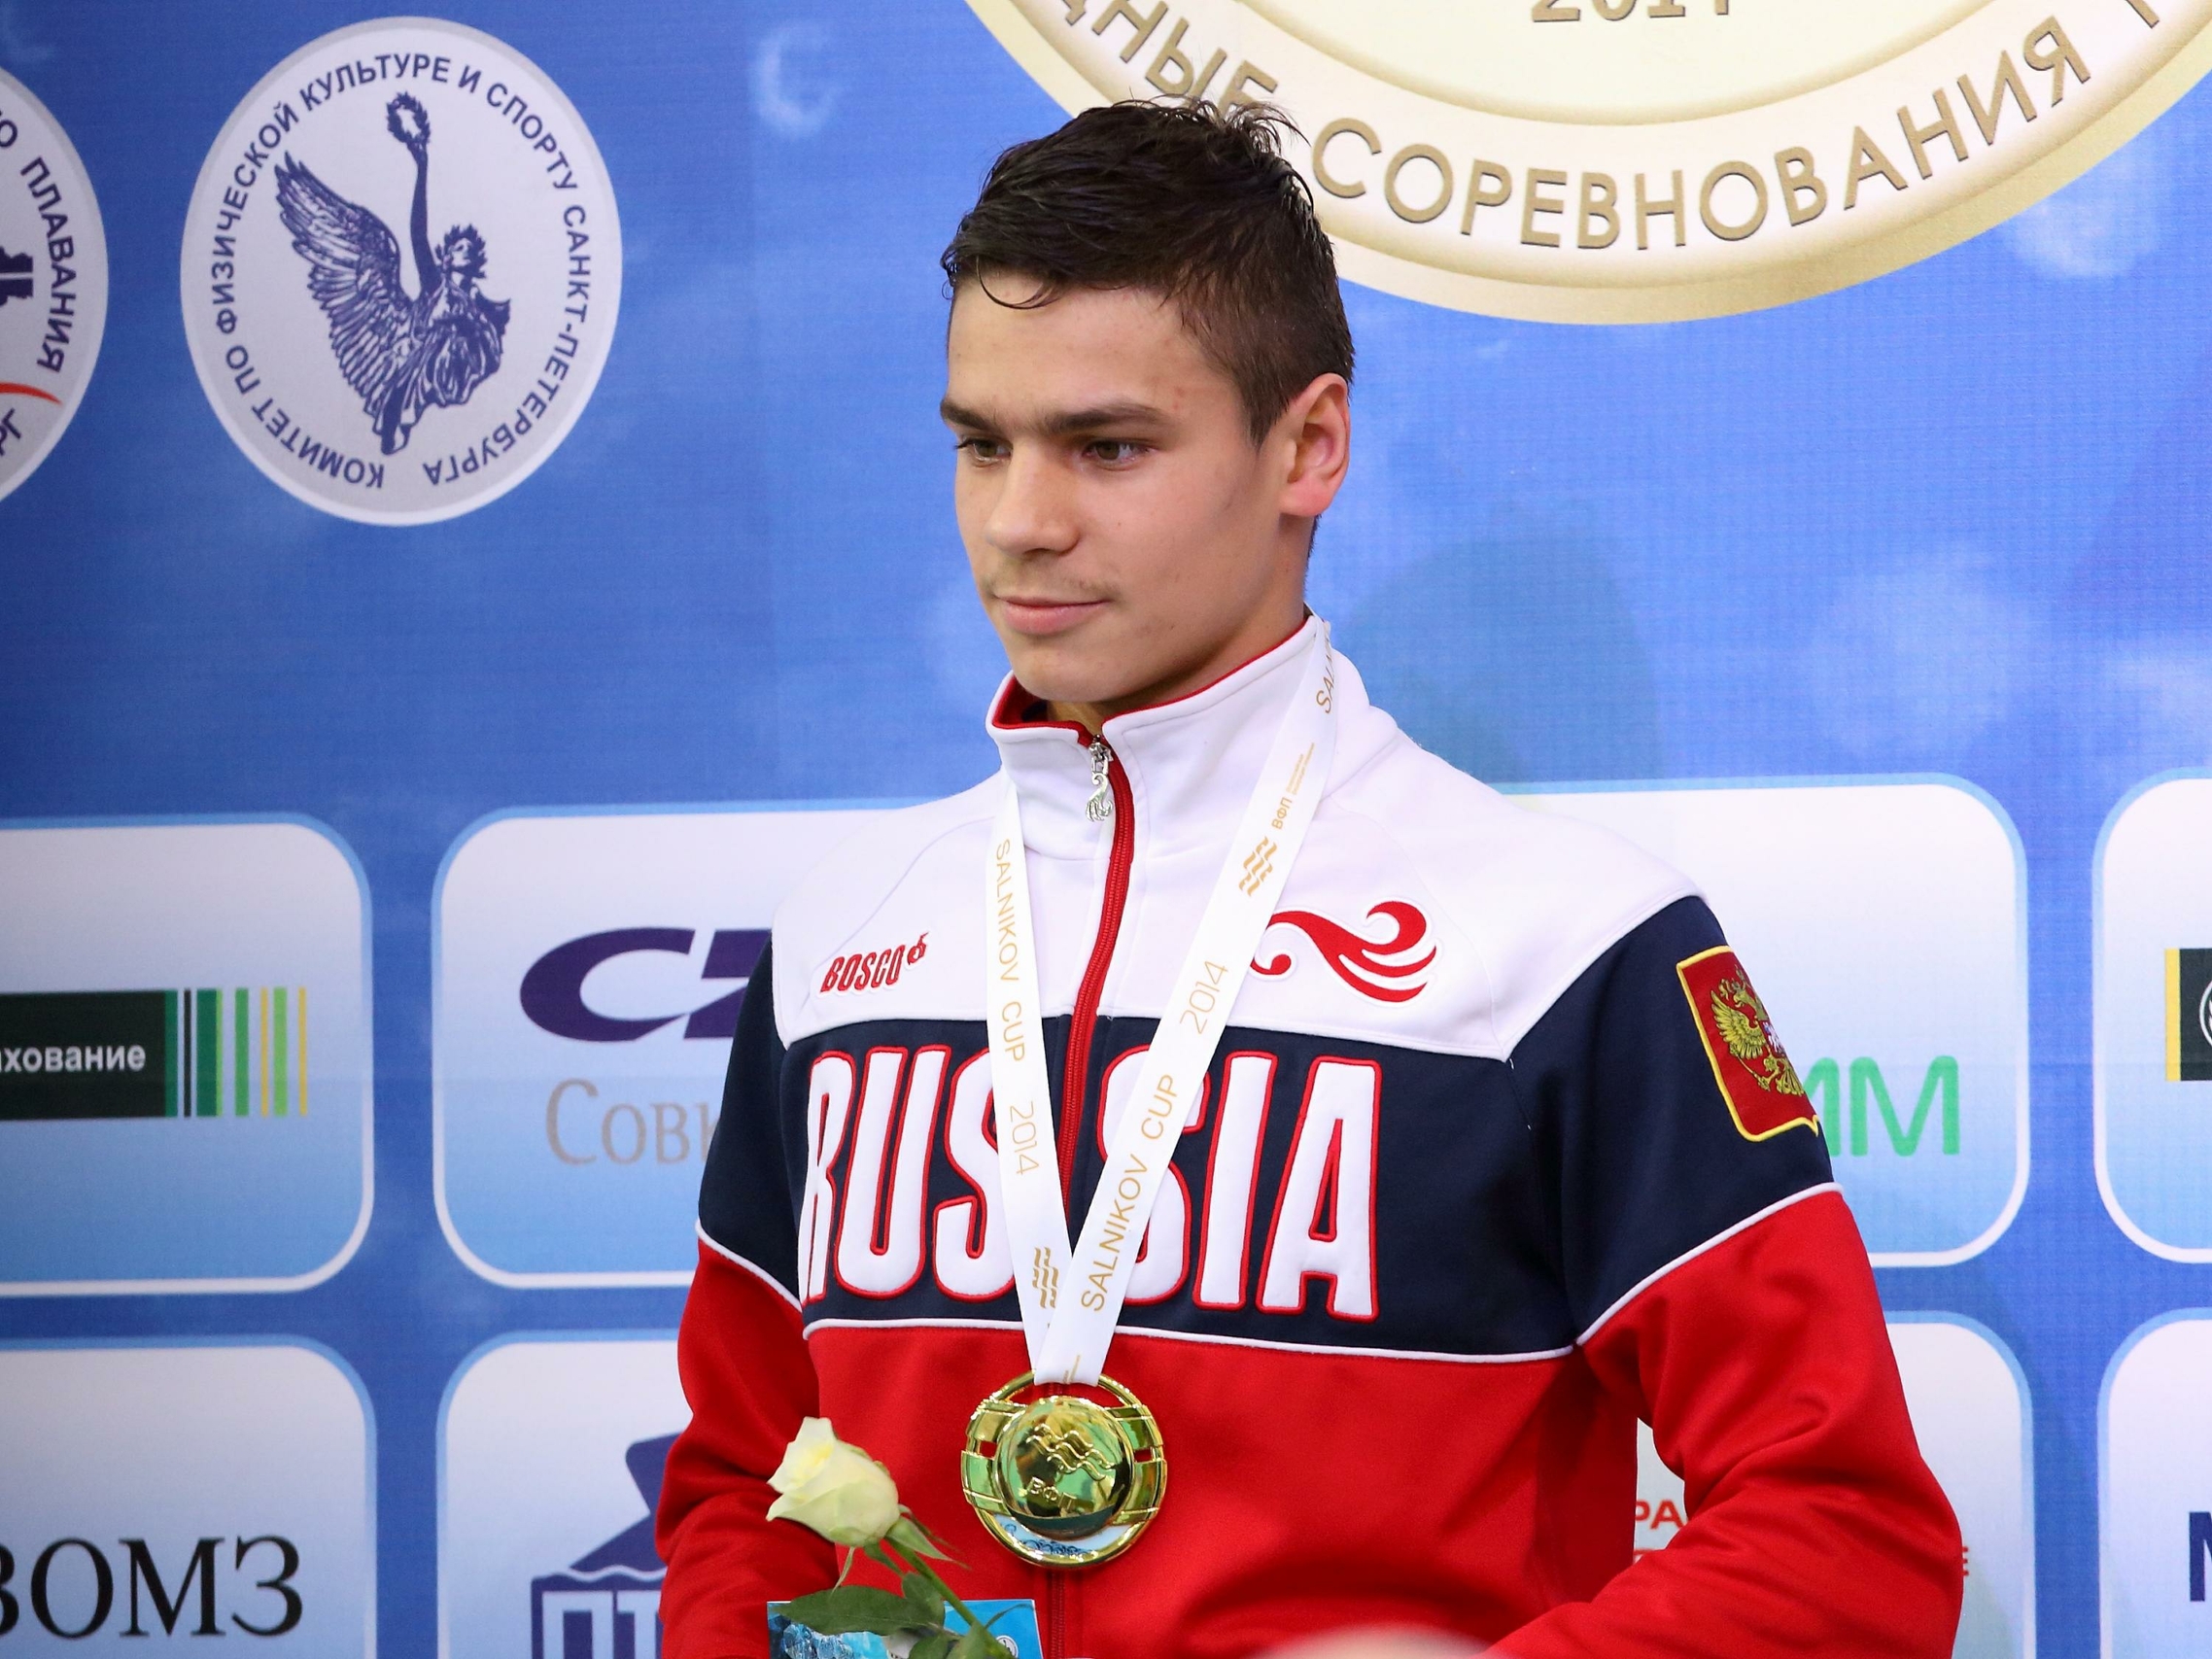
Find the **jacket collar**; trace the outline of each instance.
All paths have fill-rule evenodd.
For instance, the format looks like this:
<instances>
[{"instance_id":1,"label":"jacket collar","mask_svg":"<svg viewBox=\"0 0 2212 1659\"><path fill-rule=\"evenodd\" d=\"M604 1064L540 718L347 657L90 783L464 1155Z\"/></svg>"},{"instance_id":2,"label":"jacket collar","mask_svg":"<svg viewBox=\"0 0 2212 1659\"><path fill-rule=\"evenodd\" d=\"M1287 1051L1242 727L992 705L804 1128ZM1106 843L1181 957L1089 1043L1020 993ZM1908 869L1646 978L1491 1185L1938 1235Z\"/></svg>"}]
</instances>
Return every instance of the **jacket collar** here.
<instances>
[{"instance_id":1,"label":"jacket collar","mask_svg":"<svg viewBox=\"0 0 2212 1659\"><path fill-rule=\"evenodd\" d=\"M1226 842L1245 807L1291 699L1296 695L1308 652L1317 647L1321 624L1311 617L1283 643L1194 693L1108 718L1100 733L1118 756L1129 784L1142 852L1157 855ZM1085 808L1092 792L1092 767L1084 731L1067 722L1018 723L1027 693L1009 675L994 698L986 726L1007 774L1020 792L1024 839L1033 851L1050 856L1089 858L1103 848L1112 826L1089 822ZM1336 776L1344 773L1342 737L1366 706L1357 675L1339 656L1335 691L1340 732Z\"/></svg>"}]
</instances>

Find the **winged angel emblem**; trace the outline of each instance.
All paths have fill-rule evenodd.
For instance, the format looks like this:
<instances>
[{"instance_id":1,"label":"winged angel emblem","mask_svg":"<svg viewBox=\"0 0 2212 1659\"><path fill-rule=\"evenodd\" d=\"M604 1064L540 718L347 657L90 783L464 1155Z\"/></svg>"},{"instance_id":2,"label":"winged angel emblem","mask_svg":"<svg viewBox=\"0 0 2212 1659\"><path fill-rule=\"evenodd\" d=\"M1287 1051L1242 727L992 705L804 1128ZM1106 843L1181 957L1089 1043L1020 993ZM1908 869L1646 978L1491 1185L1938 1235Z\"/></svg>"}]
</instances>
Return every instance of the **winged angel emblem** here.
<instances>
[{"instance_id":1,"label":"winged angel emblem","mask_svg":"<svg viewBox=\"0 0 2212 1659\"><path fill-rule=\"evenodd\" d=\"M486 261L483 238L471 225L454 225L433 249L428 234L428 158L431 131L427 111L415 97L401 92L387 105L387 128L414 158L415 180L409 226L418 291L411 299L403 287L399 246L376 214L340 196L287 153L277 168L278 202L294 249L309 264L308 289L328 318L331 346L347 382L362 397L386 455L403 449L422 415L432 407L459 407L499 368L510 306L478 292Z\"/></svg>"}]
</instances>

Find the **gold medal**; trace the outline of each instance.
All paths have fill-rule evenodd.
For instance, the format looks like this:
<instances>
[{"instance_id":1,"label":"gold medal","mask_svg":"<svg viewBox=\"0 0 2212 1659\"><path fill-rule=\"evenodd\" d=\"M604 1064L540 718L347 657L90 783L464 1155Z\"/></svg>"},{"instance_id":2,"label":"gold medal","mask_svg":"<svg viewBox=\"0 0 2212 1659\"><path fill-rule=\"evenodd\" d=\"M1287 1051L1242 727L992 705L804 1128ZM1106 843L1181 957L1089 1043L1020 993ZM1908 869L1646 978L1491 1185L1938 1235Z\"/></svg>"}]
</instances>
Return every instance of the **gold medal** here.
<instances>
[{"instance_id":1,"label":"gold medal","mask_svg":"<svg viewBox=\"0 0 2212 1659\"><path fill-rule=\"evenodd\" d=\"M1108 1560L1126 1550L1158 1511L1166 1481L1166 1465L1157 1421L1132 1392L1103 1375L1096 1385L1120 1401L1111 1407L1079 1396L1052 1393L1027 1401L1017 1397L1036 1387L1027 1371L982 1401L970 1421L961 1462L964 1493L988 1532L1017 1555L1043 1566L1083 1567Z\"/></svg>"}]
</instances>

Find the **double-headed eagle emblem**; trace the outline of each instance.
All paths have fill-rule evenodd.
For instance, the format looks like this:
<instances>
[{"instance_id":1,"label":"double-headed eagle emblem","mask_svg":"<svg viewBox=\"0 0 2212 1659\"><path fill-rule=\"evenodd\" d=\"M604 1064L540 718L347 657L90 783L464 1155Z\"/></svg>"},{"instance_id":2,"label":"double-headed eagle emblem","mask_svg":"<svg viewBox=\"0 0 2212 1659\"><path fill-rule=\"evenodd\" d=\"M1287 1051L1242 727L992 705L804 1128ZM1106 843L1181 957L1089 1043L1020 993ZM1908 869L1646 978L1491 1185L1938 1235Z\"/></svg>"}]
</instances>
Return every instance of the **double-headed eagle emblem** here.
<instances>
[{"instance_id":1,"label":"double-headed eagle emblem","mask_svg":"<svg viewBox=\"0 0 2212 1659\"><path fill-rule=\"evenodd\" d=\"M1732 1056L1742 1063L1763 1089L1802 1097L1806 1091L1778 1038L1762 1001L1745 978L1733 977L1722 980L1713 989L1710 1006L1713 1023Z\"/></svg>"}]
</instances>

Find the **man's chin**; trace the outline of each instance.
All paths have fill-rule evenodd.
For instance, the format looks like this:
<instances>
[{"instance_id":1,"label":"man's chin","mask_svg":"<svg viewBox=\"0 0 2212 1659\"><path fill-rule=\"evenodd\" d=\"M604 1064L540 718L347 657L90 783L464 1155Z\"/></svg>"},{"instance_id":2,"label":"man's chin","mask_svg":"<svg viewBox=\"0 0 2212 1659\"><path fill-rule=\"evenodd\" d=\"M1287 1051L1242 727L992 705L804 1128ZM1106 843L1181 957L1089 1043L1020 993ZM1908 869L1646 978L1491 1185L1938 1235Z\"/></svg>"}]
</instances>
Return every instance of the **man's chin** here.
<instances>
[{"instance_id":1,"label":"man's chin","mask_svg":"<svg viewBox=\"0 0 2212 1659\"><path fill-rule=\"evenodd\" d=\"M1110 705L1130 697L1148 683L1141 671L1132 673L1125 656L1114 650L1109 641L1061 636L1046 639L1001 636L1017 681L1032 696L1053 704L1087 707Z\"/></svg>"}]
</instances>

